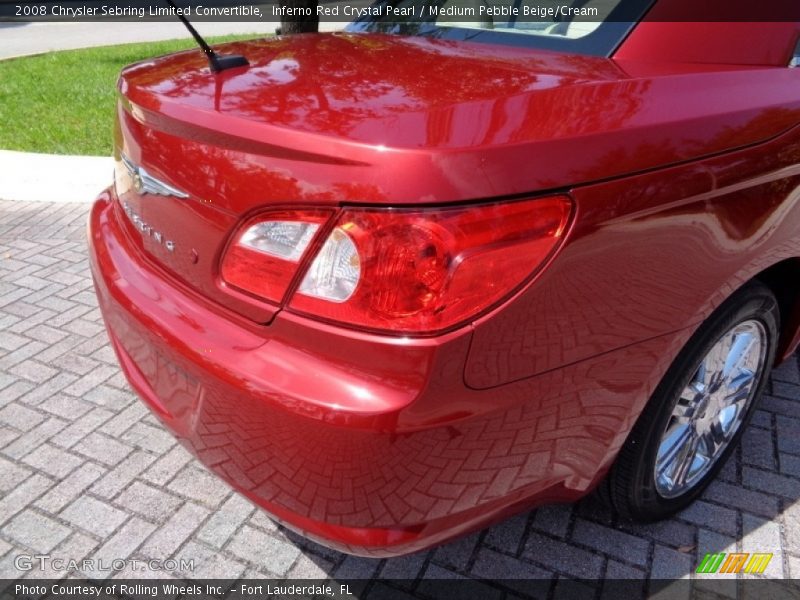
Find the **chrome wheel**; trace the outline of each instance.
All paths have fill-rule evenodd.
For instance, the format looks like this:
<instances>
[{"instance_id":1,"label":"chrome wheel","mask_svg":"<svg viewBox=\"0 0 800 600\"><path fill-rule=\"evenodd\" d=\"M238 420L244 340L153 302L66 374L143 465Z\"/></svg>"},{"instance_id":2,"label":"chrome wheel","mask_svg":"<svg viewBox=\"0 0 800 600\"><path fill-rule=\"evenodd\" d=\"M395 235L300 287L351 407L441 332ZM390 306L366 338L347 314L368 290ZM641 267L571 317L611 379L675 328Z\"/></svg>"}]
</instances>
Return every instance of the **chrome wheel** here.
<instances>
[{"instance_id":1,"label":"chrome wheel","mask_svg":"<svg viewBox=\"0 0 800 600\"><path fill-rule=\"evenodd\" d=\"M741 425L765 367L767 348L767 334L764 326L758 320L747 320L736 325L721 336L700 363L690 382L683 390L664 430L657 453L654 472L656 490L663 498L674 498L681 495L698 483L722 454Z\"/></svg>"}]
</instances>

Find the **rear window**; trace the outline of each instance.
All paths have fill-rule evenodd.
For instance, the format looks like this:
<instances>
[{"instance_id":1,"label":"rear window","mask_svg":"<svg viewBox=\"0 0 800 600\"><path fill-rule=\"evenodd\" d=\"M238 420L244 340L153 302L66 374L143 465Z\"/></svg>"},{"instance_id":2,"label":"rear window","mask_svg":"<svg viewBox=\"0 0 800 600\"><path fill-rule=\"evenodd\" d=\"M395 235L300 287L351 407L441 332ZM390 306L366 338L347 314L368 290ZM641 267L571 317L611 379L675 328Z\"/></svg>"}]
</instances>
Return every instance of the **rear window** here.
<instances>
[{"instance_id":1,"label":"rear window","mask_svg":"<svg viewBox=\"0 0 800 600\"><path fill-rule=\"evenodd\" d=\"M550 49L582 54L608 56L623 40L635 23L639 21L654 2L638 0L380 0L369 7L347 29L352 32L372 32L433 37L439 39L470 41Z\"/></svg>"}]
</instances>

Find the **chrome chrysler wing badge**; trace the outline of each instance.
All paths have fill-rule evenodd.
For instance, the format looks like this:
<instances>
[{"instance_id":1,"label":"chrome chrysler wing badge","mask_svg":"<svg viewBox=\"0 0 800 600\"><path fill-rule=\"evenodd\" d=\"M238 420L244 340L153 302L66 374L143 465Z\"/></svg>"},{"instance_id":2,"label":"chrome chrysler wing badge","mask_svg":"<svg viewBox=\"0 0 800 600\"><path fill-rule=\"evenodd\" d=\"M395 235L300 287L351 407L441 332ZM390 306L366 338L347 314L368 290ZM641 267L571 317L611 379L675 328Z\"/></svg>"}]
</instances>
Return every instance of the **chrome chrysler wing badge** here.
<instances>
[{"instance_id":1,"label":"chrome chrysler wing badge","mask_svg":"<svg viewBox=\"0 0 800 600\"><path fill-rule=\"evenodd\" d=\"M171 196L179 198L189 198L188 194L156 178L147 172L144 167L135 165L127 156L121 153L121 160L129 174L132 180L134 190L140 195L147 194L151 194L165 196Z\"/></svg>"}]
</instances>

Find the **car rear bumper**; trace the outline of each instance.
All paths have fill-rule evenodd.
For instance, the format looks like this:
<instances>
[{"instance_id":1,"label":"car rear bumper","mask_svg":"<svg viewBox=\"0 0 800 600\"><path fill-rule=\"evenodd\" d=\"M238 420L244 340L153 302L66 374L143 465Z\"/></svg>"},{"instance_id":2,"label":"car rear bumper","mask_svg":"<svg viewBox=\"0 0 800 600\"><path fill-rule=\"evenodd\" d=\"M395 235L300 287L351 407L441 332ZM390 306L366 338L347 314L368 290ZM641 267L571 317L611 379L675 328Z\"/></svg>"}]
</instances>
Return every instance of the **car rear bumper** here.
<instances>
[{"instance_id":1,"label":"car rear bumper","mask_svg":"<svg viewBox=\"0 0 800 600\"><path fill-rule=\"evenodd\" d=\"M472 390L463 383L463 371L470 340L469 330L433 340L390 339L341 331L283 312L267 327L248 322L202 300L138 256L120 223L112 191L97 199L89 220L90 260L99 303L113 345L127 379L160 420L210 469L293 530L339 550L362 555L389 556L408 553L446 540L540 503L575 500L593 487L613 459L636 415L669 361L681 336L666 336L492 390Z\"/></svg>"}]
</instances>

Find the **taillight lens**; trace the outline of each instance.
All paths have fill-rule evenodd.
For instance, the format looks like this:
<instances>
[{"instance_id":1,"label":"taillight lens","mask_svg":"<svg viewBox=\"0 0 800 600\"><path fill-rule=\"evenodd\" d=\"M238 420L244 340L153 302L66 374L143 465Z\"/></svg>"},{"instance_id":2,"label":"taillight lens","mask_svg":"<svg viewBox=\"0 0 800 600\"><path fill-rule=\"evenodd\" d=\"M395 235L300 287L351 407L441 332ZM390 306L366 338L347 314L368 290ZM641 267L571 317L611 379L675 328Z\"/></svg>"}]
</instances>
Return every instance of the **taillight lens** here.
<instances>
[{"instance_id":1,"label":"taillight lens","mask_svg":"<svg viewBox=\"0 0 800 600\"><path fill-rule=\"evenodd\" d=\"M301 211L275 211L250 220L236 233L224 256L221 267L222 278L229 285L276 303L281 301L298 269L301 260L308 249L318 229L330 216L331 212L316 210Z\"/></svg>"},{"instance_id":2,"label":"taillight lens","mask_svg":"<svg viewBox=\"0 0 800 600\"><path fill-rule=\"evenodd\" d=\"M408 333L427 334L451 328L472 318L510 294L539 267L562 237L571 209L570 200L561 197L446 209L346 209L309 267L290 304L291 309L326 319L369 329Z\"/></svg>"},{"instance_id":3,"label":"taillight lens","mask_svg":"<svg viewBox=\"0 0 800 600\"><path fill-rule=\"evenodd\" d=\"M361 278L361 263L358 251L352 239L345 230L337 227L332 232L322 247L302 282L299 289L300 293L338 303L347 301L353 294Z\"/></svg>"}]
</instances>

